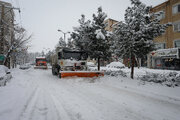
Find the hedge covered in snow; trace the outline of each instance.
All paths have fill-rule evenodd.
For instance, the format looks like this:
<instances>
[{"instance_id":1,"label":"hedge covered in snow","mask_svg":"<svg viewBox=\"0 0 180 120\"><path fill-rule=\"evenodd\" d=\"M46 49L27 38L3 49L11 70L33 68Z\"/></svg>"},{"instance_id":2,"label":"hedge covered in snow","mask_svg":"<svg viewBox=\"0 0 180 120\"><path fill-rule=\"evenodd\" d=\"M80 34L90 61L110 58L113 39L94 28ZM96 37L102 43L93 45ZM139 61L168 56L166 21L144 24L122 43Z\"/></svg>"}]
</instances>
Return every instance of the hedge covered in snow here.
<instances>
[{"instance_id":1,"label":"hedge covered in snow","mask_svg":"<svg viewBox=\"0 0 180 120\"><path fill-rule=\"evenodd\" d=\"M171 72L162 74L156 73L154 73L146 72L146 74L141 76L139 76L139 79L145 82L150 82L159 83L163 85L165 85L169 87L171 87L180 86L180 74L179 74L176 72Z\"/></svg>"},{"instance_id":2,"label":"hedge covered in snow","mask_svg":"<svg viewBox=\"0 0 180 120\"><path fill-rule=\"evenodd\" d=\"M114 77L120 76L127 77L127 76L126 72L125 72L121 70L115 71L107 70L106 72L105 70L105 75L116 76Z\"/></svg>"}]
</instances>

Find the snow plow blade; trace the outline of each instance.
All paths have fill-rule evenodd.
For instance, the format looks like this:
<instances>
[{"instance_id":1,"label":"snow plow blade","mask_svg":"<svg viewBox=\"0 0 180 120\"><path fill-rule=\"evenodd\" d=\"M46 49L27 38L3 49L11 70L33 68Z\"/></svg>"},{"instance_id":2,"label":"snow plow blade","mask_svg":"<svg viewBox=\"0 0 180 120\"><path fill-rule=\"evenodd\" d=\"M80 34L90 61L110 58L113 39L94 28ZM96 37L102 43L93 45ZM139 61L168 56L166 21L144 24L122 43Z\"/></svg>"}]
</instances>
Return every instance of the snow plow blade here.
<instances>
[{"instance_id":1,"label":"snow plow blade","mask_svg":"<svg viewBox=\"0 0 180 120\"><path fill-rule=\"evenodd\" d=\"M60 71L60 76L61 78L68 77L74 77L72 76L81 77L95 77L104 76L104 72L98 71Z\"/></svg>"},{"instance_id":2,"label":"snow plow blade","mask_svg":"<svg viewBox=\"0 0 180 120\"><path fill-rule=\"evenodd\" d=\"M47 69L47 66L35 66L34 69Z\"/></svg>"}]
</instances>

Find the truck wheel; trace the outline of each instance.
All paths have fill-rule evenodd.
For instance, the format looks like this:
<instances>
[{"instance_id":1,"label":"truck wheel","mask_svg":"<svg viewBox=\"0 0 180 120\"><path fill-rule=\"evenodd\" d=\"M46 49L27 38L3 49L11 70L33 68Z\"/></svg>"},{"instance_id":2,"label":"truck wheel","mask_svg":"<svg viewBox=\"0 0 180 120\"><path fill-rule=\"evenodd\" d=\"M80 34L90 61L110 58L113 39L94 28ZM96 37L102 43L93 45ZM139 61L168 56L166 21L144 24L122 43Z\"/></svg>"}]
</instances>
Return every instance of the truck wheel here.
<instances>
[{"instance_id":1,"label":"truck wheel","mask_svg":"<svg viewBox=\"0 0 180 120\"><path fill-rule=\"evenodd\" d=\"M59 76L60 79L61 77L61 73L60 72L58 76Z\"/></svg>"},{"instance_id":2,"label":"truck wheel","mask_svg":"<svg viewBox=\"0 0 180 120\"><path fill-rule=\"evenodd\" d=\"M55 75L54 65L53 67L52 65L52 74Z\"/></svg>"}]
</instances>

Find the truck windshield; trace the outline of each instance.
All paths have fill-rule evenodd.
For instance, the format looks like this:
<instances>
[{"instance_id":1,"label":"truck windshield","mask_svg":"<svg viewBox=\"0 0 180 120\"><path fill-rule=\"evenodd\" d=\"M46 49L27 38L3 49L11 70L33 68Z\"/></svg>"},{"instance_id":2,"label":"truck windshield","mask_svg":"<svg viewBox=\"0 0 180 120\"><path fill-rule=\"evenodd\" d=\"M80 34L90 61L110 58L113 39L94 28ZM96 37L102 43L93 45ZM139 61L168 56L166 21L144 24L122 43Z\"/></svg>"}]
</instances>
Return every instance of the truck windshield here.
<instances>
[{"instance_id":1,"label":"truck windshield","mask_svg":"<svg viewBox=\"0 0 180 120\"><path fill-rule=\"evenodd\" d=\"M46 62L46 59L36 59L36 63L39 62Z\"/></svg>"},{"instance_id":2,"label":"truck windshield","mask_svg":"<svg viewBox=\"0 0 180 120\"><path fill-rule=\"evenodd\" d=\"M86 60L87 58L87 54L82 52L64 52L63 55L63 59L71 59L72 58L78 60Z\"/></svg>"}]
</instances>

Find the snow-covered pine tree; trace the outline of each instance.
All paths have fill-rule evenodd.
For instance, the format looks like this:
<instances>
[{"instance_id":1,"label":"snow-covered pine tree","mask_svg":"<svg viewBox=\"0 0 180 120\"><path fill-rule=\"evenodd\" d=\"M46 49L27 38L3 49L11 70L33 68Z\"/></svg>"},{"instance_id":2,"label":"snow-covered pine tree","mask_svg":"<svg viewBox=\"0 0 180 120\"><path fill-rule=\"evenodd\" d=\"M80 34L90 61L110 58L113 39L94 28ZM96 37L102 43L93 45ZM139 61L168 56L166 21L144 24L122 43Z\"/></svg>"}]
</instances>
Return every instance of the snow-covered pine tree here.
<instances>
[{"instance_id":1,"label":"snow-covered pine tree","mask_svg":"<svg viewBox=\"0 0 180 120\"><path fill-rule=\"evenodd\" d=\"M83 50L89 51L90 39L92 39L91 37L94 32L91 30L93 30L92 27L91 22L92 21L88 20L86 22L85 15L81 15L81 19L78 20L79 24L81 25L77 27L72 28L74 29L74 32L72 32L71 37L74 41L74 43L76 47L77 48Z\"/></svg>"},{"instance_id":2,"label":"snow-covered pine tree","mask_svg":"<svg viewBox=\"0 0 180 120\"><path fill-rule=\"evenodd\" d=\"M60 38L58 44L59 47L66 47L66 43L64 39L61 37Z\"/></svg>"},{"instance_id":3,"label":"snow-covered pine tree","mask_svg":"<svg viewBox=\"0 0 180 120\"><path fill-rule=\"evenodd\" d=\"M74 44L73 43L72 38L68 38L68 40L67 47L70 48L75 48Z\"/></svg>"},{"instance_id":4,"label":"snow-covered pine tree","mask_svg":"<svg viewBox=\"0 0 180 120\"><path fill-rule=\"evenodd\" d=\"M107 60L111 55L109 48L110 48L110 44L109 44L107 31L105 30L106 24L105 25L105 20L107 17L107 15L103 12L101 7L99 7L97 13L97 15L93 14L93 19L92 24L94 33L93 37L90 38L93 38L89 40L91 40L90 45L91 57L93 58L97 58L98 60L98 70L100 70L100 60L101 58L105 60Z\"/></svg>"},{"instance_id":5,"label":"snow-covered pine tree","mask_svg":"<svg viewBox=\"0 0 180 120\"><path fill-rule=\"evenodd\" d=\"M133 80L134 72L134 68L135 58L140 57L146 56L148 53L154 49L154 46L153 39L158 36L162 35L165 31L169 24L160 24L160 20L158 19L159 13L158 14L152 13L150 11L152 7L151 6L147 6L144 4L139 0L131 0L131 2L132 6L127 8L125 12L125 20L124 22L120 22L116 25L113 37L114 36L115 39L114 44L116 49L116 53L123 58L130 58L131 62L131 77Z\"/></svg>"},{"instance_id":6,"label":"snow-covered pine tree","mask_svg":"<svg viewBox=\"0 0 180 120\"><path fill-rule=\"evenodd\" d=\"M62 48L66 47L66 43L62 37L60 37L58 42L56 46L55 47L56 52L57 51L61 48Z\"/></svg>"}]
</instances>

